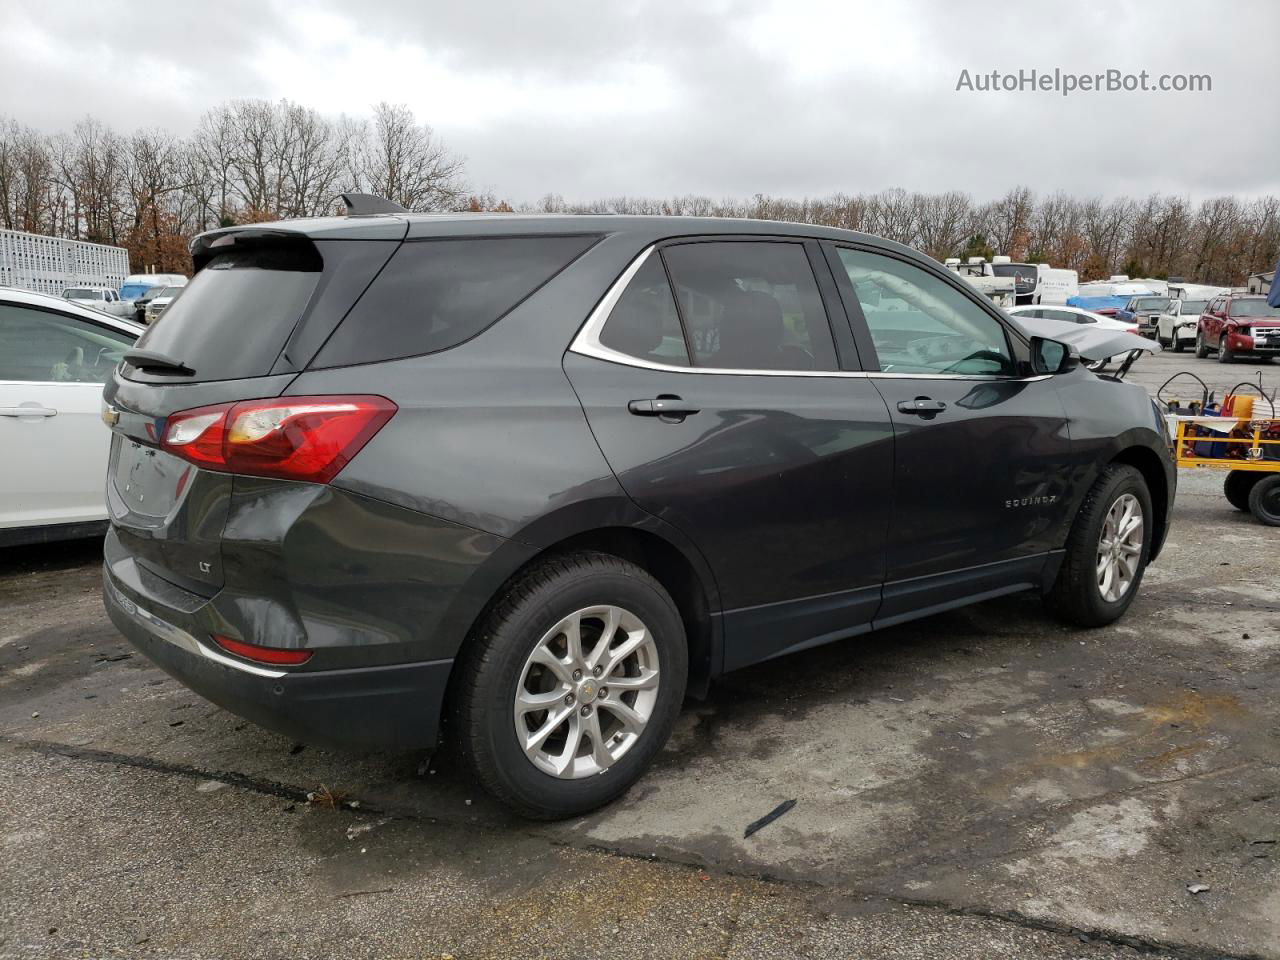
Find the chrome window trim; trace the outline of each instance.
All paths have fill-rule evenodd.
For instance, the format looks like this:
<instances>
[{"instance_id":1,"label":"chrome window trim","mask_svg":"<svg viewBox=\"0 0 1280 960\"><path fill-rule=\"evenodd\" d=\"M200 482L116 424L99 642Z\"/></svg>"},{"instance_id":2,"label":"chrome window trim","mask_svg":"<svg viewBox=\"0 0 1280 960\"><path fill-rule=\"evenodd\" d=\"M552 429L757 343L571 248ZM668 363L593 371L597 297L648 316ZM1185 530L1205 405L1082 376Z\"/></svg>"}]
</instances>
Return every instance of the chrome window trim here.
<instances>
[{"instance_id":1,"label":"chrome window trim","mask_svg":"<svg viewBox=\"0 0 1280 960\"><path fill-rule=\"evenodd\" d=\"M724 368L669 365L632 356L603 345L598 336L624 291L659 244L652 244L641 252L611 286L596 306L568 348L569 352L627 366L669 373L716 375L872 379L927 379L996 382L1010 381L1029 382L1046 379L1049 375L1021 378L992 375L929 373L901 373L877 371L826 371Z\"/></svg>"}]
</instances>

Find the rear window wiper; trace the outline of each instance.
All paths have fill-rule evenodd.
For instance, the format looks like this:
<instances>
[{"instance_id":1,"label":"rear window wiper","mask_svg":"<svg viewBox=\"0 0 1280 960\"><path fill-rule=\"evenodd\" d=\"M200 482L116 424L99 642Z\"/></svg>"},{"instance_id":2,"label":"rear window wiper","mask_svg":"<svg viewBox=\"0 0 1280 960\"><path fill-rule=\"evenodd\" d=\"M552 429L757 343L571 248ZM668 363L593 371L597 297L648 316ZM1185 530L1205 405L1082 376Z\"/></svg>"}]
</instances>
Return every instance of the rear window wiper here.
<instances>
[{"instance_id":1,"label":"rear window wiper","mask_svg":"<svg viewBox=\"0 0 1280 960\"><path fill-rule=\"evenodd\" d=\"M140 370L145 370L169 372L185 376L194 375L195 371L187 366L180 360L159 352L142 349L131 349L123 355L124 361Z\"/></svg>"}]
</instances>

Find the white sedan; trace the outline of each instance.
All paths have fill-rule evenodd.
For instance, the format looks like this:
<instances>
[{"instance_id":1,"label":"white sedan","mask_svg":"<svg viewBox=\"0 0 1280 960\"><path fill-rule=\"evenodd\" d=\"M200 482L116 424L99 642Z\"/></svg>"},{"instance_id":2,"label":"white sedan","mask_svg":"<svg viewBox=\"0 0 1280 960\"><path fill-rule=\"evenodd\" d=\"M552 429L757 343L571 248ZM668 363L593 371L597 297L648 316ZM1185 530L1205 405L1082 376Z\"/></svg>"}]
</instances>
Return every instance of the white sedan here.
<instances>
[{"instance_id":1,"label":"white sedan","mask_svg":"<svg viewBox=\"0 0 1280 960\"><path fill-rule=\"evenodd\" d=\"M65 299L27 291L0 287L0 448L10 452L0 476L0 544L11 545L95 535L106 527L105 485L110 435L102 420L101 387L123 355L146 329L137 323L74 304Z\"/></svg>"},{"instance_id":2,"label":"white sedan","mask_svg":"<svg viewBox=\"0 0 1280 960\"><path fill-rule=\"evenodd\" d=\"M1120 331L1139 335L1139 325L1122 321L1073 306L1061 305L1044 306L1036 305L1024 305L1006 309L1008 314L1018 317L1021 321L1040 319L1074 323L1096 325L1095 329ZM1114 357L1099 360L1086 364L1091 371L1101 371L1113 360L1119 361L1123 357Z\"/></svg>"}]
</instances>

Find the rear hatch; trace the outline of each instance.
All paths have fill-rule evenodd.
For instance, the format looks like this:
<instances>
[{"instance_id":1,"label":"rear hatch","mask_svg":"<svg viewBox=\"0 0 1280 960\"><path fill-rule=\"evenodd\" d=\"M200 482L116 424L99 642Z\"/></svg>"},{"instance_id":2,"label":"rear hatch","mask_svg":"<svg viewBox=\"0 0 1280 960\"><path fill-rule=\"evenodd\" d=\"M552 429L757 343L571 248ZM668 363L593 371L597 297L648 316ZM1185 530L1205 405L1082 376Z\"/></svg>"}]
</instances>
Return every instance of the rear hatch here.
<instances>
[{"instance_id":1,"label":"rear hatch","mask_svg":"<svg viewBox=\"0 0 1280 960\"><path fill-rule=\"evenodd\" d=\"M108 509L118 547L109 541L107 548L140 568L139 576L154 575L191 593L211 597L223 584L222 536L234 493L234 474L201 467L159 448L173 414L198 408L280 396L325 341L397 247L407 224L393 218L373 218L371 239L314 239L300 232L278 228L236 228L201 236L193 246L197 272L189 285L131 350L104 390L105 416L113 431L107 487Z\"/></svg>"}]
</instances>

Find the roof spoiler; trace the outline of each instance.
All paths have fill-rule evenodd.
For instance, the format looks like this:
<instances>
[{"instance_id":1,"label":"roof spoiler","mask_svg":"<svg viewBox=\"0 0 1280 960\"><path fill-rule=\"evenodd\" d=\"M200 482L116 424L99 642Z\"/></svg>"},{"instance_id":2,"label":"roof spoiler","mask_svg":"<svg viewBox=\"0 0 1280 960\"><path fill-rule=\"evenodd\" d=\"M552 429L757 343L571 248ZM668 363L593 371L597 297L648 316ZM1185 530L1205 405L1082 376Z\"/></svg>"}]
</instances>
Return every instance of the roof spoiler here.
<instances>
[{"instance_id":1,"label":"roof spoiler","mask_svg":"<svg viewBox=\"0 0 1280 960\"><path fill-rule=\"evenodd\" d=\"M346 215L351 216L410 213L405 207L384 198L374 195L354 192L340 194L341 198L346 206Z\"/></svg>"}]
</instances>

